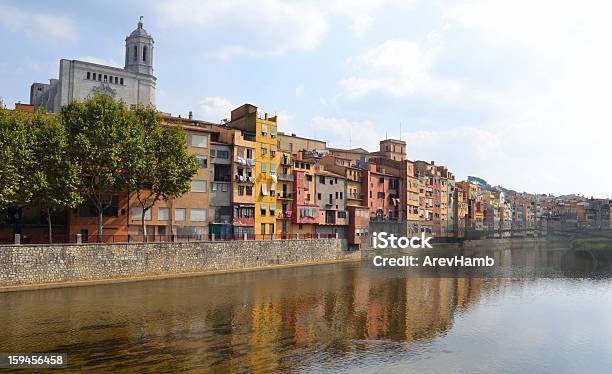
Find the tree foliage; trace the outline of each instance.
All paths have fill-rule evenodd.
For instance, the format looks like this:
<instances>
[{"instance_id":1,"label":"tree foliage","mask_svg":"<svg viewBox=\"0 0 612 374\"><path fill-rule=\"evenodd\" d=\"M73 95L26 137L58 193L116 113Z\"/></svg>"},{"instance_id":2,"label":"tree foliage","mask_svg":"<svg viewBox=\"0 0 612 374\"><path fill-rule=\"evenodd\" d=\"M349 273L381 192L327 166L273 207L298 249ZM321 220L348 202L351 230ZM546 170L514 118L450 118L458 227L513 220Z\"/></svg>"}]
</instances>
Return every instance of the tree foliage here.
<instances>
[{"instance_id":1,"label":"tree foliage","mask_svg":"<svg viewBox=\"0 0 612 374\"><path fill-rule=\"evenodd\" d=\"M143 142L138 148L141 153L135 170L133 174L134 180L133 189L141 210L141 228L146 241L146 234L145 216L147 211L159 200L166 200L180 196L189 191L191 177L198 171L198 165L194 157L188 153L185 135L181 128L164 126L160 116L152 106L146 107L141 105L136 108L135 113L142 136L138 138Z\"/></svg>"},{"instance_id":2,"label":"tree foliage","mask_svg":"<svg viewBox=\"0 0 612 374\"><path fill-rule=\"evenodd\" d=\"M33 182L30 187L32 192L32 203L36 204L43 209L47 217L49 240L52 241L52 225L51 218L53 213L59 208L67 207L71 208L77 206L83 200L80 194L80 167L70 159L67 132L65 128L56 117L39 112L31 118L32 128L33 146L32 150L36 161L32 166Z\"/></svg>"},{"instance_id":3,"label":"tree foliage","mask_svg":"<svg viewBox=\"0 0 612 374\"><path fill-rule=\"evenodd\" d=\"M123 102L117 102L103 94L88 99L82 103L75 101L63 107L60 114L61 120L67 131L70 148L69 157L81 168L81 177L82 193L95 208L98 216L98 239L102 240L104 211L112 205L112 194L127 190L135 181L132 171L137 167L142 141L142 132L138 131L137 121L133 112L128 110Z\"/></svg>"},{"instance_id":4,"label":"tree foliage","mask_svg":"<svg viewBox=\"0 0 612 374\"><path fill-rule=\"evenodd\" d=\"M26 114L18 111L9 111L0 107L0 208L6 208L12 205L22 206L30 202L32 198L33 192L31 188L34 176L32 172L35 159L33 148L34 137L31 135L33 130Z\"/></svg>"}]
</instances>

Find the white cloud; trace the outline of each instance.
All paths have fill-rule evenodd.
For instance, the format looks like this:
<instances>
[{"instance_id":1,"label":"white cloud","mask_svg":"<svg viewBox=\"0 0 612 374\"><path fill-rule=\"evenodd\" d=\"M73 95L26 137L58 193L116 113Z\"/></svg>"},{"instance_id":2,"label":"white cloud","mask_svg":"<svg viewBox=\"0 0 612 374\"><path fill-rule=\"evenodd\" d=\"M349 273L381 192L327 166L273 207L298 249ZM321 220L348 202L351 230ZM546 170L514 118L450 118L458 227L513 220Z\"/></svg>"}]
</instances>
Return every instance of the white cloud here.
<instances>
[{"instance_id":1,"label":"white cloud","mask_svg":"<svg viewBox=\"0 0 612 374\"><path fill-rule=\"evenodd\" d=\"M375 16L383 10L385 5L395 2L395 0L332 0L328 1L314 0L298 0L294 1L274 0L240 0L224 2L218 1L177 0L170 3L166 2L157 3L156 10L165 26L193 33L197 30L212 30L219 27L229 32L247 36L248 43L244 45L242 39L231 40L229 47L224 47L218 52L212 53L213 56L225 59L235 55L246 54L257 56L279 55L291 51L310 51L317 47L330 29L332 21L338 18L348 20L350 29L357 35L362 35L372 27ZM231 33L227 37L231 39Z\"/></svg>"},{"instance_id":2,"label":"white cloud","mask_svg":"<svg viewBox=\"0 0 612 374\"><path fill-rule=\"evenodd\" d=\"M201 118L206 121L209 121L215 123L219 123L223 119L229 118L231 111L240 105L232 104L226 97L205 97L199 104L195 112L197 118Z\"/></svg>"},{"instance_id":3,"label":"white cloud","mask_svg":"<svg viewBox=\"0 0 612 374\"><path fill-rule=\"evenodd\" d=\"M414 94L417 90L426 89L430 90L435 87L441 91L445 87L452 90L457 83L451 84L451 82L436 81L431 73L432 63L437 51L437 47L425 49L414 42L406 40L386 40L381 44L368 50L363 54L348 61L349 68L357 73L354 75L338 81L343 90L342 96L350 98L356 98L365 96L371 93L382 93L400 97Z\"/></svg>"},{"instance_id":4,"label":"white cloud","mask_svg":"<svg viewBox=\"0 0 612 374\"><path fill-rule=\"evenodd\" d=\"M13 33L22 33L28 35L28 37L46 41L51 40L76 41L80 37L77 28L73 20L69 17L26 11L20 9L15 7L4 5L0 5L0 26Z\"/></svg>"},{"instance_id":5,"label":"white cloud","mask_svg":"<svg viewBox=\"0 0 612 374\"><path fill-rule=\"evenodd\" d=\"M361 121L356 121L340 118L319 116L312 119L310 125L310 129L316 134L316 138L327 141L329 147L340 148L355 148L360 147L372 151L378 150L378 142L384 136L372 121L367 120Z\"/></svg>"}]
</instances>

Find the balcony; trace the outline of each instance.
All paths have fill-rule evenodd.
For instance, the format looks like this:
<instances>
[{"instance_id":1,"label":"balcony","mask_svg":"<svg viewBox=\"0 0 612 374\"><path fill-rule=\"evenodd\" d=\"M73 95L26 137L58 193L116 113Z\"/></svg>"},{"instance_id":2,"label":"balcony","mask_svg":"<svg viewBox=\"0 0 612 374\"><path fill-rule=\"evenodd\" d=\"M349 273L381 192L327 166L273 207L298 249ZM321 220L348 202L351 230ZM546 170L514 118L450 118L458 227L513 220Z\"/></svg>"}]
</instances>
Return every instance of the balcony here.
<instances>
[{"instance_id":1,"label":"balcony","mask_svg":"<svg viewBox=\"0 0 612 374\"><path fill-rule=\"evenodd\" d=\"M294 176L290 174L283 174L281 173L277 175L277 176L279 180L290 181L294 181Z\"/></svg>"},{"instance_id":2,"label":"balcony","mask_svg":"<svg viewBox=\"0 0 612 374\"><path fill-rule=\"evenodd\" d=\"M347 193L346 198L349 199L358 200L362 200L364 199L364 195L363 194L359 194Z\"/></svg>"},{"instance_id":3,"label":"balcony","mask_svg":"<svg viewBox=\"0 0 612 374\"><path fill-rule=\"evenodd\" d=\"M292 161L291 157L284 155L283 155L280 160L281 165L291 166L292 165Z\"/></svg>"},{"instance_id":4,"label":"balcony","mask_svg":"<svg viewBox=\"0 0 612 374\"><path fill-rule=\"evenodd\" d=\"M279 191L277 198L280 199L293 199L293 194L290 192Z\"/></svg>"},{"instance_id":5,"label":"balcony","mask_svg":"<svg viewBox=\"0 0 612 374\"><path fill-rule=\"evenodd\" d=\"M236 175L235 174L234 179L235 181L239 183L249 183L251 184L255 182L255 178L251 176L252 177Z\"/></svg>"},{"instance_id":6,"label":"balcony","mask_svg":"<svg viewBox=\"0 0 612 374\"><path fill-rule=\"evenodd\" d=\"M293 212L291 211L280 211L279 213L278 211L277 218L280 219L291 219L293 216Z\"/></svg>"},{"instance_id":7,"label":"balcony","mask_svg":"<svg viewBox=\"0 0 612 374\"><path fill-rule=\"evenodd\" d=\"M254 218L250 217L235 217L232 222L233 225L236 226L254 226Z\"/></svg>"}]
</instances>

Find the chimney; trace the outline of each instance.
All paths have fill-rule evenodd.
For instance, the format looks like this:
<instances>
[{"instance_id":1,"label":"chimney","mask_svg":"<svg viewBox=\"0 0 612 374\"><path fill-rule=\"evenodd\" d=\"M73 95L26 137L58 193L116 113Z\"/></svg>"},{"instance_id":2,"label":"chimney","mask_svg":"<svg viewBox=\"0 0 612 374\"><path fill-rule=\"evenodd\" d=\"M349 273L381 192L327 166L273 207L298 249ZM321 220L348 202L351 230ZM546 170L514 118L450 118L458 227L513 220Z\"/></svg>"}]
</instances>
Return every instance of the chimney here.
<instances>
[{"instance_id":1,"label":"chimney","mask_svg":"<svg viewBox=\"0 0 612 374\"><path fill-rule=\"evenodd\" d=\"M435 165L434 161L431 161L431 165Z\"/></svg>"},{"instance_id":2,"label":"chimney","mask_svg":"<svg viewBox=\"0 0 612 374\"><path fill-rule=\"evenodd\" d=\"M193 112L191 111L189 111L188 117L191 121L193 118Z\"/></svg>"},{"instance_id":3,"label":"chimney","mask_svg":"<svg viewBox=\"0 0 612 374\"><path fill-rule=\"evenodd\" d=\"M267 120L268 118L268 113L265 113L264 115L264 119Z\"/></svg>"},{"instance_id":4,"label":"chimney","mask_svg":"<svg viewBox=\"0 0 612 374\"><path fill-rule=\"evenodd\" d=\"M291 134L292 137L296 137L296 134L295 133L291 133Z\"/></svg>"}]
</instances>

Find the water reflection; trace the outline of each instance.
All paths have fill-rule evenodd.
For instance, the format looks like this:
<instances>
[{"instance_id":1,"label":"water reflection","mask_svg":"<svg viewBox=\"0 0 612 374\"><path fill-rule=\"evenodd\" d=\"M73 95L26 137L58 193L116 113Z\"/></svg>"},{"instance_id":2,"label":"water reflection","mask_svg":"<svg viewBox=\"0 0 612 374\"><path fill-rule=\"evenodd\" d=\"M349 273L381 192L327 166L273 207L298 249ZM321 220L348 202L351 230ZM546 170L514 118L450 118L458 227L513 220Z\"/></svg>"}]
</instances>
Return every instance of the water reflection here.
<instances>
[{"instance_id":1,"label":"water reflection","mask_svg":"<svg viewBox=\"0 0 612 374\"><path fill-rule=\"evenodd\" d=\"M94 370L133 372L138 368L148 372L204 371L233 372L344 369L354 370L388 365L385 370L403 370L416 367L428 357L443 361L444 353L464 349L465 340L481 333L480 349L486 350L488 338L508 339L503 319L494 324L497 329L454 327L457 319L475 318L485 310L521 304L528 308L532 297L537 300L553 290L563 293L568 286L561 280L553 280L540 292L541 284L533 280L510 280L506 278L402 278L379 274L357 263L351 263L148 282L0 294L0 320L5 326L0 332L0 352L69 352L69 371ZM464 332L463 341L451 343L457 336L446 336L453 331ZM522 257L537 262L541 255L521 253ZM449 367L432 366L433 370L456 371ZM539 290L525 297L525 288ZM539 310L527 311L531 316Z\"/></svg>"}]
</instances>

